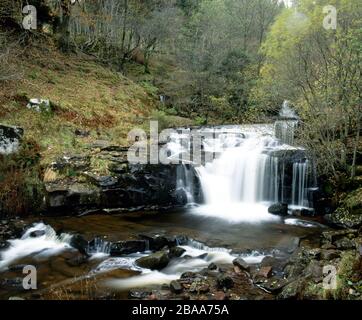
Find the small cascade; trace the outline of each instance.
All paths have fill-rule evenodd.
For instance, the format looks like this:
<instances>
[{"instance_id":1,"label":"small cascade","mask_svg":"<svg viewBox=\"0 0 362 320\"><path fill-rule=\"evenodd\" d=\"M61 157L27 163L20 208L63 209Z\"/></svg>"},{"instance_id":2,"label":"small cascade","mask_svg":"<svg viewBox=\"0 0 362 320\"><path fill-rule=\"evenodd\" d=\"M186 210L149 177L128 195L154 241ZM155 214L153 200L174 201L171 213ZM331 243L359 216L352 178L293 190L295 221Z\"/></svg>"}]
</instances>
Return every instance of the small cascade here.
<instances>
[{"instance_id":1,"label":"small cascade","mask_svg":"<svg viewBox=\"0 0 362 320\"><path fill-rule=\"evenodd\" d=\"M97 237L88 243L87 253L90 255L103 254L109 254L111 249L111 244L110 242L98 237Z\"/></svg>"},{"instance_id":2,"label":"small cascade","mask_svg":"<svg viewBox=\"0 0 362 320\"><path fill-rule=\"evenodd\" d=\"M177 167L177 178L176 191L181 197L185 196L188 204L195 203L194 198L194 184L193 180L195 176L193 169L190 165L189 165L182 164Z\"/></svg>"},{"instance_id":3,"label":"small cascade","mask_svg":"<svg viewBox=\"0 0 362 320\"><path fill-rule=\"evenodd\" d=\"M292 193L292 204L296 206L305 207L309 207L308 195L307 190L308 192L309 180L308 182L309 172L309 161L307 160L304 162L297 162L293 164L293 170Z\"/></svg>"},{"instance_id":4,"label":"small cascade","mask_svg":"<svg viewBox=\"0 0 362 320\"><path fill-rule=\"evenodd\" d=\"M285 120L281 121L276 121L275 124L275 137L281 141L281 143L289 145L294 145L294 142L295 132L298 125L298 121L292 120Z\"/></svg>"},{"instance_id":5,"label":"small cascade","mask_svg":"<svg viewBox=\"0 0 362 320\"><path fill-rule=\"evenodd\" d=\"M9 240L9 247L0 254L0 270L4 269L12 263L17 260L27 256L33 255L33 257L46 257L58 254L64 250L71 248L70 243L72 235L64 233L58 236L53 228L43 223L38 223L27 230L20 239Z\"/></svg>"}]
</instances>

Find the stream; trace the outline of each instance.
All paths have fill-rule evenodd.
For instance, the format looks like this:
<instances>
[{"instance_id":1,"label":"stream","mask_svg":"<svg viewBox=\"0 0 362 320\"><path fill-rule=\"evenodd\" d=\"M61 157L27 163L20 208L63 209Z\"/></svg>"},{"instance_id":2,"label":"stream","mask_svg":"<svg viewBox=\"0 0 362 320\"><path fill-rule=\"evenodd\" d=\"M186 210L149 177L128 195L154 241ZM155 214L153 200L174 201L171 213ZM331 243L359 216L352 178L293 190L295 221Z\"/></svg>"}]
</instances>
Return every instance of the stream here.
<instances>
[{"instance_id":1,"label":"stream","mask_svg":"<svg viewBox=\"0 0 362 320\"><path fill-rule=\"evenodd\" d=\"M9 246L0 252L0 276L3 280L0 289L0 298L19 296L35 298L67 298L68 291L58 289L71 283L77 298L89 295L89 286L83 284L91 279L98 297L117 291L118 297L127 298L129 290L137 288L161 288L187 272L199 272L211 265L231 265L235 258L241 258L250 265L259 264L267 256L288 256L295 251L301 241L309 242L310 246L317 240L322 229L327 228L314 216L313 193L317 188L312 162L306 156L303 148L294 146L294 131L297 126L297 119L285 104L280 115L293 119L277 122L273 125L228 126L200 129L207 133L201 148L205 154L212 154L212 159L203 163L195 163L191 158L181 166L177 176L177 192L187 200L187 206L163 212L137 212L109 215L67 216L71 213L64 212L65 217L33 217L25 220L30 226L19 239L9 240ZM150 254L149 248L128 254L111 255L111 244L120 241L136 240L145 236L149 237L162 236L175 239L177 245L183 249L182 255L171 259L163 269L152 270L138 266L135 261ZM192 148L190 140L191 129L184 129L181 134L172 135L167 147L170 159L187 156ZM35 265L37 270L38 291L27 292L22 289L22 271L24 265ZM82 256L71 242L76 233L90 243ZM287 203L289 215L271 214L268 209L272 204ZM201 198L194 183L196 174L202 191ZM301 212L309 213L309 217L300 217ZM85 260L84 253L90 255Z\"/></svg>"}]
</instances>

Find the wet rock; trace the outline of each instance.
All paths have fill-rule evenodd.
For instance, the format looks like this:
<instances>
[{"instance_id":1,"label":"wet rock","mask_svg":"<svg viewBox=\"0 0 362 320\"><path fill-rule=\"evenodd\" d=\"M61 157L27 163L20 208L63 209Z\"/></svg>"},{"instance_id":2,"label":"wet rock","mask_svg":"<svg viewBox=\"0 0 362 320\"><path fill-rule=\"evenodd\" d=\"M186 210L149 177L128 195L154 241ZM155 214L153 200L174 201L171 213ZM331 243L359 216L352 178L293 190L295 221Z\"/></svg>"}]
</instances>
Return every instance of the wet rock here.
<instances>
[{"instance_id":1,"label":"wet rock","mask_svg":"<svg viewBox=\"0 0 362 320\"><path fill-rule=\"evenodd\" d=\"M128 294L130 299L145 299L152 294L152 291L145 289L131 289Z\"/></svg>"},{"instance_id":2,"label":"wet rock","mask_svg":"<svg viewBox=\"0 0 362 320\"><path fill-rule=\"evenodd\" d=\"M207 282L206 280L197 278L195 281L193 281L189 289L190 292L199 294L206 293L210 291L210 286Z\"/></svg>"},{"instance_id":3,"label":"wet rock","mask_svg":"<svg viewBox=\"0 0 362 320\"><path fill-rule=\"evenodd\" d=\"M170 247L169 254L170 258L176 257L180 257L187 251L183 248L179 247L172 247L171 249Z\"/></svg>"},{"instance_id":4,"label":"wet rock","mask_svg":"<svg viewBox=\"0 0 362 320\"><path fill-rule=\"evenodd\" d=\"M357 228L361 226L362 226L362 214L358 213L354 213L353 211L349 209L344 207L339 207L334 213L325 216L326 220L330 221L329 222L341 227L348 228Z\"/></svg>"},{"instance_id":5,"label":"wet rock","mask_svg":"<svg viewBox=\"0 0 362 320\"><path fill-rule=\"evenodd\" d=\"M143 252L146 250L147 246L147 242L144 240L130 240L128 241L121 241L114 243L111 245L110 254L112 256L120 256L134 253Z\"/></svg>"},{"instance_id":6,"label":"wet rock","mask_svg":"<svg viewBox=\"0 0 362 320\"><path fill-rule=\"evenodd\" d=\"M171 281L170 285L170 289L173 293L180 294L183 290L183 288L179 281L174 280L172 281Z\"/></svg>"},{"instance_id":7,"label":"wet rock","mask_svg":"<svg viewBox=\"0 0 362 320\"><path fill-rule=\"evenodd\" d=\"M351 240L347 238L343 238L334 242L335 245L337 249L341 250L345 250L354 249L355 247L355 243Z\"/></svg>"},{"instance_id":8,"label":"wet rock","mask_svg":"<svg viewBox=\"0 0 362 320\"><path fill-rule=\"evenodd\" d=\"M36 230L30 233L30 237L35 238L40 237L45 235L45 230Z\"/></svg>"},{"instance_id":9,"label":"wet rock","mask_svg":"<svg viewBox=\"0 0 362 320\"><path fill-rule=\"evenodd\" d=\"M272 275L272 267L270 266L263 266L265 267L261 267L257 274L257 276L260 276L266 278L270 278Z\"/></svg>"},{"instance_id":10,"label":"wet rock","mask_svg":"<svg viewBox=\"0 0 362 320\"><path fill-rule=\"evenodd\" d=\"M215 292L213 296L215 300L222 301L227 300L228 298L226 294L222 291L218 291L216 292Z\"/></svg>"},{"instance_id":11,"label":"wet rock","mask_svg":"<svg viewBox=\"0 0 362 320\"><path fill-rule=\"evenodd\" d=\"M300 242L300 238L296 237L293 237L289 242L286 247L286 251L291 254L292 253L299 247Z\"/></svg>"},{"instance_id":12,"label":"wet rock","mask_svg":"<svg viewBox=\"0 0 362 320\"><path fill-rule=\"evenodd\" d=\"M307 267L304 272L305 275L311 277L314 282L317 283L321 282L323 278L323 271L320 262L314 260L310 262L310 263Z\"/></svg>"},{"instance_id":13,"label":"wet rock","mask_svg":"<svg viewBox=\"0 0 362 320\"><path fill-rule=\"evenodd\" d=\"M242 270L249 272L250 271L250 267L248 263L246 261L239 257L239 258L234 259L233 262L234 266L236 266Z\"/></svg>"},{"instance_id":14,"label":"wet rock","mask_svg":"<svg viewBox=\"0 0 362 320\"><path fill-rule=\"evenodd\" d=\"M357 236L357 230L349 229L345 230L338 230L326 231L322 233L322 237L326 240L331 243L333 243L337 240L342 238L347 237L350 239L351 239Z\"/></svg>"},{"instance_id":15,"label":"wet rock","mask_svg":"<svg viewBox=\"0 0 362 320\"><path fill-rule=\"evenodd\" d=\"M84 264L88 261L88 257L84 255L80 254L78 254L66 260L66 262L69 266L74 267L76 267Z\"/></svg>"},{"instance_id":16,"label":"wet rock","mask_svg":"<svg viewBox=\"0 0 362 320\"><path fill-rule=\"evenodd\" d=\"M282 278L276 277L272 277L268 279L255 278L254 283L255 284L264 290L271 293L276 293L280 291L288 282L288 280Z\"/></svg>"},{"instance_id":17,"label":"wet rock","mask_svg":"<svg viewBox=\"0 0 362 320\"><path fill-rule=\"evenodd\" d=\"M149 242L149 249L153 251L158 251L162 249L167 246L168 247L173 247L177 245L177 243L176 238L174 238L158 235L146 235L142 234L141 233L140 238Z\"/></svg>"},{"instance_id":18,"label":"wet rock","mask_svg":"<svg viewBox=\"0 0 362 320\"><path fill-rule=\"evenodd\" d=\"M23 285L23 278L17 277L18 278L13 278L9 279L5 278L6 279L0 279L0 287L11 289L22 290L24 290Z\"/></svg>"},{"instance_id":19,"label":"wet rock","mask_svg":"<svg viewBox=\"0 0 362 320\"><path fill-rule=\"evenodd\" d=\"M215 263L211 263L210 265L209 263L208 270L217 270L218 267L217 266Z\"/></svg>"},{"instance_id":20,"label":"wet rock","mask_svg":"<svg viewBox=\"0 0 362 320\"><path fill-rule=\"evenodd\" d=\"M321 246L321 249L327 250L336 249L336 246L332 244L329 242L327 243L326 243Z\"/></svg>"},{"instance_id":21,"label":"wet rock","mask_svg":"<svg viewBox=\"0 0 362 320\"><path fill-rule=\"evenodd\" d=\"M286 285L278 295L277 298L279 300L290 300L297 299L300 295L300 294L303 284L302 280L296 280Z\"/></svg>"},{"instance_id":22,"label":"wet rock","mask_svg":"<svg viewBox=\"0 0 362 320\"><path fill-rule=\"evenodd\" d=\"M230 276L223 274L219 274L217 278L217 284L218 288L223 289L223 288L228 289L232 288L234 286L234 282L232 278Z\"/></svg>"},{"instance_id":23,"label":"wet rock","mask_svg":"<svg viewBox=\"0 0 362 320\"><path fill-rule=\"evenodd\" d=\"M287 263L287 261L273 257L269 256L265 256L267 257L264 257L261 263L261 267L272 267L273 270L278 272L282 271Z\"/></svg>"},{"instance_id":24,"label":"wet rock","mask_svg":"<svg viewBox=\"0 0 362 320\"><path fill-rule=\"evenodd\" d=\"M321 259L324 260L329 261L338 258L340 256L340 252L336 250L323 250L321 253Z\"/></svg>"},{"instance_id":25,"label":"wet rock","mask_svg":"<svg viewBox=\"0 0 362 320\"><path fill-rule=\"evenodd\" d=\"M77 234L73 236L70 241L70 246L71 246L76 249L82 254L86 256L88 256L87 250L88 248L88 241L85 240L82 235Z\"/></svg>"},{"instance_id":26,"label":"wet rock","mask_svg":"<svg viewBox=\"0 0 362 320\"><path fill-rule=\"evenodd\" d=\"M268 212L275 215L286 216L288 215L288 204L284 203L277 203L272 205L268 208Z\"/></svg>"},{"instance_id":27,"label":"wet rock","mask_svg":"<svg viewBox=\"0 0 362 320\"><path fill-rule=\"evenodd\" d=\"M140 258L136 260L136 264L141 267L153 270L160 270L164 268L168 265L169 261L169 258L167 252L163 251L159 251L148 256Z\"/></svg>"}]
</instances>

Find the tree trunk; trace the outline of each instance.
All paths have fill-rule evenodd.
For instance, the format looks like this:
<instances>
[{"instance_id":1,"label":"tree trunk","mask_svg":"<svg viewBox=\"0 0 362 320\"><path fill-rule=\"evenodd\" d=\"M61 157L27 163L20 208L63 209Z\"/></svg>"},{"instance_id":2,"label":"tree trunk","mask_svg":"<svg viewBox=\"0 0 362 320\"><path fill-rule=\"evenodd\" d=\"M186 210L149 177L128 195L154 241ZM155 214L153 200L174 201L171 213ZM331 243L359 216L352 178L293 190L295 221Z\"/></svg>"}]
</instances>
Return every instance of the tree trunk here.
<instances>
[{"instance_id":1,"label":"tree trunk","mask_svg":"<svg viewBox=\"0 0 362 320\"><path fill-rule=\"evenodd\" d=\"M59 31L59 48L64 52L69 52L70 48L70 33L69 29L70 17L70 1L68 0L61 0L60 5L62 12L62 18L60 23L58 33Z\"/></svg>"}]
</instances>

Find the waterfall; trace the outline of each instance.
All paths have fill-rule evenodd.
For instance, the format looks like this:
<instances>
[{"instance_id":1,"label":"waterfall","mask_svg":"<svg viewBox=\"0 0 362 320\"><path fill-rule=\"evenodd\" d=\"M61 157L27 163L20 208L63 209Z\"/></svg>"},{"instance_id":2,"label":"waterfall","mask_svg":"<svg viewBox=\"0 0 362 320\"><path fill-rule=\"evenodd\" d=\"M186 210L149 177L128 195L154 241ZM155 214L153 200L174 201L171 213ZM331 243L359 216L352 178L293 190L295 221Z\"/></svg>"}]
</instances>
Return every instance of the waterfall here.
<instances>
[{"instance_id":1,"label":"waterfall","mask_svg":"<svg viewBox=\"0 0 362 320\"><path fill-rule=\"evenodd\" d=\"M310 161L306 160L304 149L293 146L294 138L294 130L297 126L298 120L279 121L273 125L263 125L229 126L197 129L197 134L202 134L205 130L207 138L203 139L201 149L205 153L213 153L213 157L202 163L185 162L177 167L177 190L187 202L195 204L195 193L198 189L194 184L198 179L204 202L192 207L191 212L195 214L218 217L232 221L257 222L276 219L276 217L268 213L268 207L272 204L280 202L286 203L291 206L305 207L309 208L308 193L313 182L311 178ZM191 144L185 144L183 140L187 138L187 134L191 136L194 130L190 130L186 135L184 131L180 139L174 136L169 145L173 157L183 152L191 152L190 148ZM296 117L293 112L284 106L281 114ZM277 136L279 129L281 133L281 138Z\"/></svg>"},{"instance_id":2,"label":"waterfall","mask_svg":"<svg viewBox=\"0 0 362 320\"><path fill-rule=\"evenodd\" d=\"M275 124L275 136L284 144L290 145L294 145L294 143L295 131L298 125L298 121L294 120L289 121L283 120L285 121L276 121Z\"/></svg>"},{"instance_id":3,"label":"waterfall","mask_svg":"<svg viewBox=\"0 0 362 320\"><path fill-rule=\"evenodd\" d=\"M176 192L182 196L185 195L188 204L191 204L195 202L194 199L194 182L193 184L194 174L191 166L183 164L182 164L177 167L177 175Z\"/></svg>"},{"instance_id":4,"label":"waterfall","mask_svg":"<svg viewBox=\"0 0 362 320\"><path fill-rule=\"evenodd\" d=\"M292 204L297 206L304 207L309 207L309 204L307 196L308 178L309 162L308 160L304 162L297 162L293 164L293 170L292 193Z\"/></svg>"}]
</instances>

